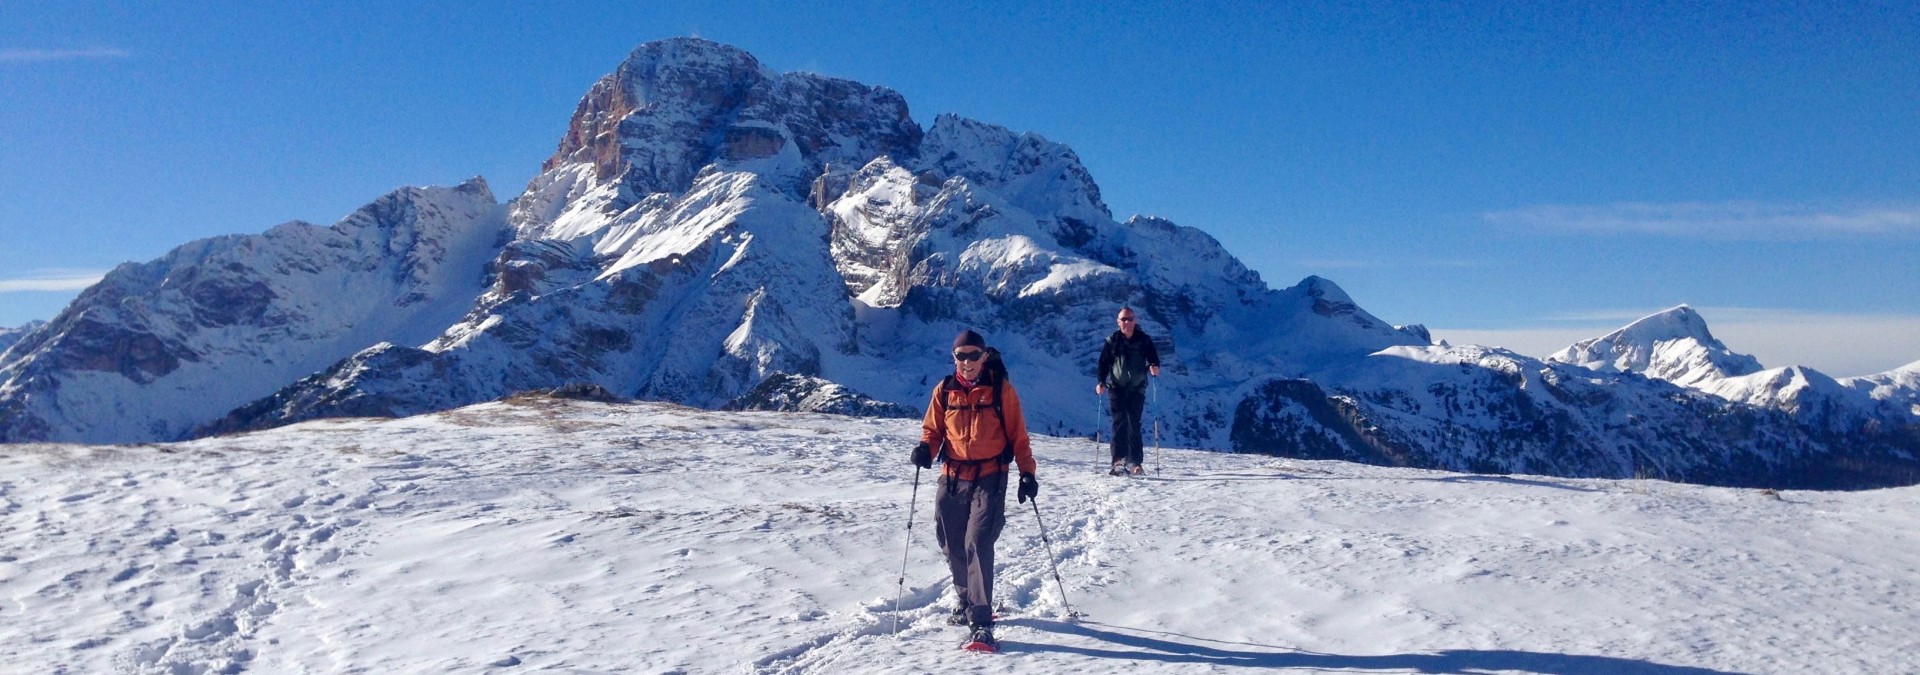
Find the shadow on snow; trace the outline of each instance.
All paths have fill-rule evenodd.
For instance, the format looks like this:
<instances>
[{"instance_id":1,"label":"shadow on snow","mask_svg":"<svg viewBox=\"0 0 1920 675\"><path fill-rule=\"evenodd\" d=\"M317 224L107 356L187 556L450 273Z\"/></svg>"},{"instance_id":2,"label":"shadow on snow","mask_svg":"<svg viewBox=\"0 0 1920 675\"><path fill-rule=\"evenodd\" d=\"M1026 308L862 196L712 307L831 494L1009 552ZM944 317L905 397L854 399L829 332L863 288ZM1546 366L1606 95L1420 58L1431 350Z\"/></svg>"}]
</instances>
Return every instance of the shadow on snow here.
<instances>
[{"instance_id":1,"label":"shadow on snow","mask_svg":"<svg viewBox=\"0 0 1920 675\"><path fill-rule=\"evenodd\" d=\"M1085 647L1025 642L1007 644L1007 652L1053 652L1100 658L1223 666L1430 673L1467 673L1495 671L1554 674L1730 675L1727 671L1668 665L1615 657L1502 650L1445 650L1429 653L1381 655L1340 655L1288 650L1274 646L1214 640L1167 632L1138 629L1090 621L1071 623L1040 619L1021 618L1004 621L1003 625L1026 626L1041 631L1088 638L1106 643L1111 647Z\"/></svg>"},{"instance_id":2,"label":"shadow on snow","mask_svg":"<svg viewBox=\"0 0 1920 675\"><path fill-rule=\"evenodd\" d=\"M1173 482L1258 481L1321 480L1378 480L1372 477L1323 475L1317 472L1275 473L1256 473L1234 472L1199 473L1180 476L1149 475L1135 478ZM1593 493L1606 492L1607 490L1548 480L1533 480L1498 474L1455 474L1443 476L1400 478L1404 480L1450 483L1485 482Z\"/></svg>"}]
</instances>

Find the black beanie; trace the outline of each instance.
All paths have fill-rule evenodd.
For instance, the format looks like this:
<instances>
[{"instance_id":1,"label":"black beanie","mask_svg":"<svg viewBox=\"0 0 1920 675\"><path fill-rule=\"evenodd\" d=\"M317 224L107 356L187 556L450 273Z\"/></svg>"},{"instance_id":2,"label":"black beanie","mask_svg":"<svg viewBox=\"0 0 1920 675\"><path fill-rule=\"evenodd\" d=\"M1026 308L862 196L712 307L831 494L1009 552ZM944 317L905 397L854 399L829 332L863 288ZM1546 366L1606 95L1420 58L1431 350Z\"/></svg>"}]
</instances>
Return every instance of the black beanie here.
<instances>
[{"instance_id":1,"label":"black beanie","mask_svg":"<svg viewBox=\"0 0 1920 675\"><path fill-rule=\"evenodd\" d=\"M964 346L971 346L984 348L986 345L984 338L979 334L970 329L967 329L958 334L954 340L952 348L957 349Z\"/></svg>"}]
</instances>

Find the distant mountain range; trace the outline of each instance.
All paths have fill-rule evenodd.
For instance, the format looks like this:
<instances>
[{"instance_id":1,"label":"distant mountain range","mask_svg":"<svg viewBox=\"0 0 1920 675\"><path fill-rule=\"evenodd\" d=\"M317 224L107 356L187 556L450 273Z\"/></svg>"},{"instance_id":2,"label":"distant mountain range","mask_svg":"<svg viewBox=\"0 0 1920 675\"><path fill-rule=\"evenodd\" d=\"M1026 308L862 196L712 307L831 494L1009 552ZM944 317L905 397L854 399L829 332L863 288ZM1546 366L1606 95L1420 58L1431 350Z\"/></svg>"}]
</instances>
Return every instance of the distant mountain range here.
<instances>
[{"instance_id":1,"label":"distant mountain range","mask_svg":"<svg viewBox=\"0 0 1920 675\"><path fill-rule=\"evenodd\" d=\"M816 74L771 72L743 50L686 37L645 44L585 94L557 151L519 197L501 205L480 178L452 188L402 188L328 227L293 222L262 233L194 241L151 263L121 265L49 323L0 338L0 441L145 442L273 426L319 417L415 415L529 391L575 386L702 407L916 416L949 366L945 349L959 328L974 327L1004 352L1036 431L1089 435L1098 423L1092 364L1119 308L1136 307L1167 365L1148 409L1170 445L1459 470L1604 477L1645 476L1728 485L1849 488L1920 482L1920 362L1882 375L1835 380L1805 368L1767 369L1713 339L1700 315L1682 305L1541 360L1489 347L1435 345L1421 326L1393 326L1366 313L1333 282L1314 276L1276 291L1203 231L1150 217L1116 220L1072 149L1039 136L945 114L920 129L898 92Z\"/></svg>"}]
</instances>

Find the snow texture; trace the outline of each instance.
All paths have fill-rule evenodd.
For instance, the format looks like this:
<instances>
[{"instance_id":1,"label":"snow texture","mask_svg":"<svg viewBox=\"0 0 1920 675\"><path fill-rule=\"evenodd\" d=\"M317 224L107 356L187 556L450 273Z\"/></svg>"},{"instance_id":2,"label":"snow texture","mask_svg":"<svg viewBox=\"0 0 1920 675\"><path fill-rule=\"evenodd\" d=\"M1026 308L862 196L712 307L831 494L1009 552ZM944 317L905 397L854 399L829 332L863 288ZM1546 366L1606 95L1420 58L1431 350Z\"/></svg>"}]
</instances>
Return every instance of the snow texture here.
<instances>
[{"instance_id":1,"label":"snow texture","mask_svg":"<svg viewBox=\"0 0 1920 675\"><path fill-rule=\"evenodd\" d=\"M787 413L711 412L658 403L610 404L524 397L399 420L327 419L245 435L141 446L14 445L0 459L0 672L730 672L775 673L1312 671L1643 674L1913 672L1920 487L1854 492L1781 492L1636 481L1487 476L1172 449L1154 452L1146 478L1107 478L1088 439L1035 436L1041 488L1037 511L1010 501L995 587L1005 653L989 657L958 651L963 631L943 623L953 599L929 524L934 478L915 479L906 457L920 430L914 421Z\"/></svg>"}]
</instances>

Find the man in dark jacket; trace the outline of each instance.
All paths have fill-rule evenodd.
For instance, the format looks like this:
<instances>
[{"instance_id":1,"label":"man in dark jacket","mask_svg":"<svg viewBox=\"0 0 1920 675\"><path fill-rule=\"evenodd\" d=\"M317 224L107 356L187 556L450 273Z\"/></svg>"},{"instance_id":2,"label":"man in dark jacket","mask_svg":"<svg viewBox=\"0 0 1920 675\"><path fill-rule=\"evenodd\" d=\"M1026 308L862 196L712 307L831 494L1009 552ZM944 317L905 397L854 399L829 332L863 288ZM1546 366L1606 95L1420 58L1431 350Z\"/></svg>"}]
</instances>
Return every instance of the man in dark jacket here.
<instances>
[{"instance_id":1,"label":"man in dark jacket","mask_svg":"<svg viewBox=\"0 0 1920 675\"><path fill-rule=\"evenodd\" d=\"M1121 308L1116 320L1118 329L1108 337L1102 350L1097 371L1096 394L1108 394L1112 421L1112 475L1142 474L1143 450L1141 419L1145 404L1149 376L1159 377L1159 357L1153 341L1138 327L1135 312L1130 308Z\"/></svg>"},{"instance_id":2,"label":"man in dark jacket","mask_svg":"<svg viewBox=\"0 0 1920 675\"><path fill-rule=\"evenodd\" d=\"M994 546L1004 524L1005 499L1010 465L1019 468L1018 496L1021 503L1037 497L1036 464L1018 395L980 334L966 329L954 339L952 355L956 370L935 387L923 419L923 437L911 456L914 465L930 469L936 456L945 460L936 500L936 537L949 564L958 604L948 622L969 627L969 649L993 649L992 589L994 570Z\"/></svg>"}]
</instances>

